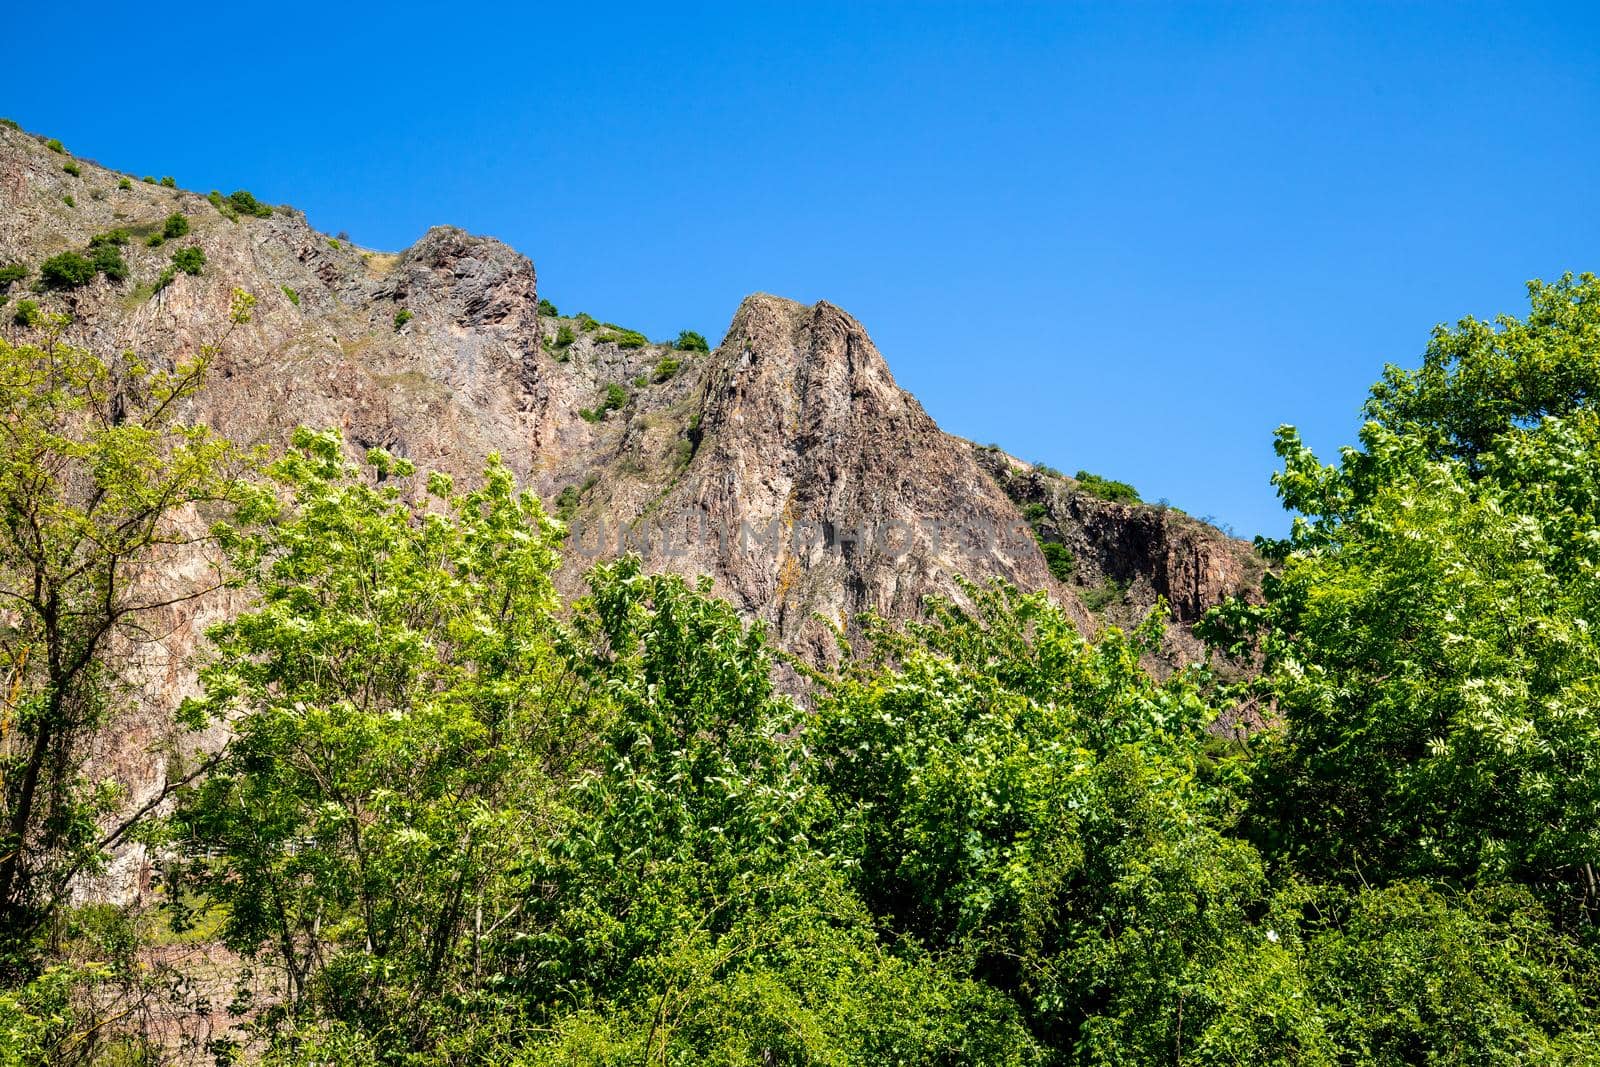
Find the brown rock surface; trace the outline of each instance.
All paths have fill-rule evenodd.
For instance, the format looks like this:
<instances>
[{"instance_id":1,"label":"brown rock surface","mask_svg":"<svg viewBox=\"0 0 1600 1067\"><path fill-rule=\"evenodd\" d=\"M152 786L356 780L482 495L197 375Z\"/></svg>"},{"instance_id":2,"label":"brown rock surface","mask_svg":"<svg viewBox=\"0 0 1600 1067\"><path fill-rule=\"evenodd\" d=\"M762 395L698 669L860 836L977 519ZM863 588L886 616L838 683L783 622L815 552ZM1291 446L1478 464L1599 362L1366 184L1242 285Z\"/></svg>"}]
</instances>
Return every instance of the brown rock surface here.
<instances>
[{"instance_id":1,"label":"brown rock surface","mask_svg":"<svg viewBox=\"0 0 1600 1067\"><path fill-rule=\"evenodd\" d=\"M339 427L355 450L378 445L459 478L472 478L492 450L549 502L565 493L574 549L563 582L575 589L588 557L636 547L652 567L712 575L718 592L772 628L781 644L817 662L834 654L830 631L865 609L905 618L929 592L957 593L957 576L1049 589L1083 626L1131 621L1163 595L1175 614L1165 662L1177 664L1201 653L1186 626L1223 596L1253 588L1261 569L1247 546L1171 511L1100 501L1007 457L945 434L893 377L862 326L839 308L758 295L743 301L721 345L710 354L627 346L615 329L539 316L534 264L499 241L440 226L398 255L364 250L314 231L296 210L232 219L202 195L140 182L120 190L118 174L82 160L77 178L33 135L0 127L0 262L31 266L113 228L130 229L127 281L36 295L25 291L37 275L12 286L11 304L25 296L72 317L65 339L102 352L136 349L149 361L174 361L224 337L231 292L240 287L257 297L254 320L227 340L193 416L242 442L280 445L295 424ZM193 682L189 663L216 603L186 607L141 678L145 697L130 723L103 746L102 765L131 784L134 804L158 791L167 766L160 747L174 706ZM1040 534L1069 545L1078 563L1070 583L1052 579L1021 506L1031 502L1049 512ZM156 286L175 248L202 247L205 269ZM145 240L174 211L189 219L189 235L152 248ZM626 391L622 408L593 414L610 384ZM1098 603L1109 580L1122 594L1090 612L1083 597ZM0 333L27 339L6 308ZM562 325L577 339L557 347Z\"/></svg>"}]
</instances>

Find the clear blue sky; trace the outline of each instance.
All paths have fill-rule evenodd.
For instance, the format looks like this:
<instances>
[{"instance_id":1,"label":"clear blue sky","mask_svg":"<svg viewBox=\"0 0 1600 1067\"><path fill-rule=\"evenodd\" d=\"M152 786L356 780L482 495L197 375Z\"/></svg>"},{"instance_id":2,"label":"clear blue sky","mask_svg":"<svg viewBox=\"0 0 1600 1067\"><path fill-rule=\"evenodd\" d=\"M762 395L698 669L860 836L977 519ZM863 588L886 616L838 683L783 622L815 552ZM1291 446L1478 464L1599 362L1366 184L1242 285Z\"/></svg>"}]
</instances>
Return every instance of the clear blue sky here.
<instances>
[{"instance_id":1,"label":"clear blue sky","mask_svg":"<svg viewBox=\"0 0 1600 1067\"><path fill-rule=\"evenodd\" d=\"M1365 389L1386 361L1415 362L1435 322L1524 308L1524 281L1600 266L1600 14L1593 5L878 5L420 5L35 5L0 43L6 76L0 111L105 164L204 190L244 187L370 247L400 249L437 222L498 236L531 256L550 299L665 337L687 326L718 337L744 293L761 290L841 305L864 321L895 372L947 429L1071 471L1088 467L1249 533L1285 528L1269 483L1272 428L1293 421L1322 452L1352 439Z\"/></svg>"}]
</instances>

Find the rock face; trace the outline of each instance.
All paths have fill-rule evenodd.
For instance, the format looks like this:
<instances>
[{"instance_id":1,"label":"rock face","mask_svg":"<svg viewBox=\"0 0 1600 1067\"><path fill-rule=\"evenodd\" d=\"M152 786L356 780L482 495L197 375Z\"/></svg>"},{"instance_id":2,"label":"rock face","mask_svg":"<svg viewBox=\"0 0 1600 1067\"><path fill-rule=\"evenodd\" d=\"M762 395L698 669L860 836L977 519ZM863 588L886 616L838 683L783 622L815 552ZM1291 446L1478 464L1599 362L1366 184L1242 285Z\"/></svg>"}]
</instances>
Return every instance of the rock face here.
<instances>
[{"instance_id":1,"label":"rock face","mask_svg":"<svg viewBox=\"0 0 1600 1067\"><path fill-rule=\"evenodd\" d=\"M399 255L367 251L315 231L292 209L236 217L215 199L122 176L55 152L33 135L0 127L0 264L21 263L35 272L12 286L0 331L17 341L36 336L11 315L24 296L72 319L64 339L101 352L136 350L148 361L174 361L219 344L209 383L191 416L244 443L280 445L295 424L338 427L355 450L378 446L467 480L491 451L572 522L572 550L562 582L576 589L588 559L632 548L652 567L713 576L717 592L770 626L780 643L817 663L835 654L832 632L866 609L904 618L931 592L957 594L957 576L1049 590L1084 628L1133 620L1164 596L1175 619L1161 663L1172 666L1201 654L1186 626L1223 596L1253 588L1261 570L1247 546L1171 511L1100 501L1018 461L945 434L895 380L860 323L829 303L808 307L764 294L745 299L715 352L679 352L591 319L540 316L534 264L498 241L437 227ZM173 707L193 681L188 663L218 603L186 606L144 677L140 717L100 754L138 804L159 789L165 771L156 749ZM129 231L127 280L39 294L30 293L42 260L118 228ZM1053 578L1039 547L1040 538L1068 545L1076 564L1066 581ZM158 284L175 248L202 248L205 268ZM253 321L229 334L228 308L235 287L257 298ZM189 233L153 247L146 242L172 213L184 216Z\"/></svg>"}]
</instances>

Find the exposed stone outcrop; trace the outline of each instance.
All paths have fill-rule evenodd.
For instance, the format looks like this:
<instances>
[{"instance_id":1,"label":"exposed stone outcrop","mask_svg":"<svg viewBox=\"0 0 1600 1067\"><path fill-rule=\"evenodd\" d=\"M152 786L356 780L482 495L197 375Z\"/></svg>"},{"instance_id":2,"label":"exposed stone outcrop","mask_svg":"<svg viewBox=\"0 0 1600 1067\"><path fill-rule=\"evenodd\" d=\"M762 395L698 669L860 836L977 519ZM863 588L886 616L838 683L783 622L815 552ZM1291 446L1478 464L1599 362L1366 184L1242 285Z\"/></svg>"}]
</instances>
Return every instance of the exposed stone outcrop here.
<instances>
[{"instance_id":1,"label":"exposed stone outcrop","mask_svg":"<svg viewBox=\"0 0 1600 1067\"><path fill-rule=\"evenodd\" d=\"M957 576L1048 589L1087 631L1103 621L1130 621L1164 595L1176 621L1164 663L1200 654L1185 626L1221 597L1252 588L1260 569L1247 547L1176 513L1098 501L1070 485L944 433L894 378L860 323L831 304L802 305L765 294L746 299L714 353L686 353L634 341L605 325L539 316L534 264L498 241L439 226L399 255L368 251L318 233L293 209L233 220L201 195L136 181L121 189L118 174L81 160L79 177L32 135L0 127L0 262L31 265L116 227L130 230L128 280L36 296L47 310L71 315L65 340L104 352L136 349L146 360L171 362L221 342L207 389L190 415L245 443L279 445L296 424L339 427L355 450L378 446L467 480L494 451L547 501L561 500L574 528L564 584L577 589L587 558L633 547L654 567L712 575L717 591L770 626L782 645L818 662L834 654L831 632L864 610L909 617L928 593L958 594ZM143 681L143 698L126 728L107 735L102 765L130 783L134 805L155 793L166 771L160 744L175 705L192 684L191 659L217 603L176 611ZM1022 506L1046 508L1041 535L1067 544L1077 560L1070 582L1052 579ZM203 248L205 269L155 285L175 247ZM227 337L230 295L237 286L257 299L253 321ZM174 212L188 219L189 235L153 248L144 241ZM0 332L26 339L6 309ZM601 401L613 385L626 399L618 408ZM1114 602L1101 603L1107 581L1119 583Z\"/></svg>"}]
</instances>

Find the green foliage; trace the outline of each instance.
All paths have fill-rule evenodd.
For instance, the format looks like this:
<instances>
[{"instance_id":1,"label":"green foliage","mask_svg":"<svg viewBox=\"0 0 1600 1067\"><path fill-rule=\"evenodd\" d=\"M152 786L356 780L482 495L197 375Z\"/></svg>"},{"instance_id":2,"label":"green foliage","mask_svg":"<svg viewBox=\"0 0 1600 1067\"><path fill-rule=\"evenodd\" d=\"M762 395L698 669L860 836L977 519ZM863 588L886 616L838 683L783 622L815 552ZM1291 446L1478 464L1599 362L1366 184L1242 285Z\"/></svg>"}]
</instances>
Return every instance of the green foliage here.
<instances>
[{"instance_id":1,"label":"green foliage","mask_svg":"<svg viewBox=\"0 0 1600 1067\"><path fill-rule=\"evenodd\" d=\"M207 196L208 200L223 217L236 222L238 218L238 212L227 198L217 190L212 190Z\"/></svg>"},{"instance_id":2,"label":"green foliage","mask_svg":"<svg viewBox=\"0 0 1600 1067\"><path fill-rule=\"evenodd\" d=\"M1075 565L1075 559L1071 551L1064 544L1048 541L1041 541L1040 548L1050 572L1057 580L1065 582L1071 578Z\"/></svg>"},{"instance_id":3,"label":"green foliage","mask_svg":"<svg viewBox=\"0 0 1600 1067\"><path fill-rule=\"evenodd\" d=\"M76 208L76 203L75 198L70 194L62 196L62 202L70 208Z\"/></svg>"},{"instance_id":4,"label":"green foliage","mask_svg":"<svg viewBox=\"0 0 1600 1067\"><path fill-rule=\"evenodd\" d=\"M1114 502L1135 503L1142 502L1139 494L1130 484L1105 478L1080 469L1075 476L1079 488L1098 498Z\"/></svg>"},{"instance_id":5,"label":"green foliage","mask_svg":"<svg viewBox=\"0 0 1600 1067\"><path fill-rule=\"evenodd\" d=\"M1321 466L1291 427L1279 430L1277 448L1285 467L1274 479L1286 506L1299 513L1289 539L1267 546L1282 562L1262 607L1233 606L1212 616L1209 632L1215 641L1258 641L1267 659L1259 690L1280 709L1287 730L1262 750L1261 795L1250 825L1261 841L1318 879L1448 878L1466 884L1508 880L1528 885L1590 915L1600 908L1592 872L1600 830L1600 719L1590 710L1600 651L1590 625L1599 607L1592 578L1600 542L1600 415L1583 403L1537 417L1556 402L1540 381L1542 373L1580 375L1582 340L1600 335L1594 280L1530 288L1535 310L1524 324L1503 319L1493 336L1468 320L1457 332L1436 332L1423 370L1411 375L1391 369L1374 390L1359 449L1347 449L1338 466ZM1583 388L1571 375L1561 388Z\"/></svg>"},{"instance_id":6,"label":"green foliage","mask_svg":"<svg viewBox=\"0 0 1600 1067\"><path fill-rule=\"evenodd\" d=\"M248 216L260 218L271 218L274 209L269 205L260 202L249 192L245 190L237 190L229 195L226 199L228 206L238 215Z\"/></svg>"},{"instance_id":7,"label":"green foliage","mask_svg":"<svg viewBox=\"0 0 1600 1067\"><path fill-rule=\"evenodd\" d=\"M537 306L538 314L545 317L555 318L560 315L555 305L549 300L544 298L540 298Z\"/></svg>"},{"instance_id":8,"label":"green foliage","mask_svg":"<svg viewBox=\"0 0 1600 1067\"><path fill-rule=\"evenodd\" d=\"M193 276L199 275L202 271L206 262L206 256L204 250L197 246L190 246L175 250L172 254L171 259L173 267L186 274Z\"/></svg>"},{"instance_id":9,"label":"green foliage","mask_svg":"<svg viewBox=\"0 0 1600 1067\"><path fill-rule=\"evenodd\" d=\"M680 332L672 347L680 351L688 351L709 352L709 345L706 338L701 334L694 331L686 330Z\"/></svg>"},{"instance_id":10,"label":"green foliage","mask_svg":"<svg viewBox=\"0 0 1600 1067\"><path fill-rule=\"evenodd\" d=\"M121 176L118 180L117 186L119 190L124 191L131 190L133 183L131 178L127 176Z\"/></svg>"},{"instance_id":11,"label":"green foliage","mask_svg":"<svg viewBox=\"0 0 1600 1067\"><path fill-rule=\"evenodd\" d=\"M579 328L584 332L591 332L599 328L600 324L592 317L584 312L580 312L575 318Z\"/></svg>"},{"instance_id":12,"label":"green foliage","mask_svg":"<svg viewBox=\"0 0 1600 1067\"><path fill-rule=\"evenodd\" d=\"M88 284L94 277L98 269L92 261L79 253L69 251L57 254L45 260L40 267L41 283L48 288L63 289L76 288Z\"/></svg>"},{"instance_id":13,"label":"green foliage","mask_svg":"<svg viewBox=\"0 0 1600 1067\"><path fill-rule=\"evenodd\" d=\"M66 150L60 140L52 138L45 141L46 148L51 151L58 154L65 154Z\"/></svg>"},{"instance_id":14,"label":"green foliage","mask_svg":"<svg viewBox=\"0 0 1600 1067\"><path fill-rule=\"evenodd\" d=\"M140 179L143 183L150 184L158 184L154 176L147 175Z\"/></svg>"},{"instance_id":15,"label":"green foliage","mask_svg":"<svg viewBox=\"0 0 1600 1067\"><path fill-rule=\"evenodd\" d=\"M1505 314L1490 322L1465 317L1454 328L1436 327L1419 368L1410 372L1391 365L1372 391L1367 416L1398 435L1418 437L1432 458L1456 457L1474 467L1479 456L1492 448L1497 438L1514 427L1533 428L1544 416L1561 416L1589 407L1600 392L1600 280L1590 273L1574 278L1570 273L1554 283L1530 282L1528 288L1531 311L1524 321Z\"/></svg>"},{"instance_id":16,"label":"green foliage","mask_svg":"<svg viewBox=\"0 0 1600 1067\"><path fill-rule=\"evenodd\" d=\"M178 212L168 215L162 224L161 235L164 240L173 240L187 235L190 231L190 224L187 216Z\"/></svg>"},{"instance_id":17,"label":"green foliage","mask_svg":"<svg viewBox=\"0 0 1600 1067\"><path fill-rule=\"evenodd\" d=\"M32 935L53 915L76 875L96 871L110 848L135 827L138 815L115 826L105 821L120 799L113 784L88 778L82 766L95 731L130 698L118 664L109 657L114 642L135 639L156 601L183 602L206 585L174 574L174 586L158 595L132 577L206 537L178 521L188 507L222 505L233 498L232 453L225 443L176 419L197 388L213 349L171 371L152 371L128 356L113 365L51 337L39 346L0 341L0 405L9 443L0 455L0 590L8 606L0 641L6 744L0 756L0 974L18 966L33 952Z\"/></svg>"},{"instance_id":18,"label":"green foliage","mask_svg":"<svg viewBox=\"0 0 1600 1067\"><path fill-rule=\"evenodd\" d=\"M286 285L280 287L286 298L296 307L300 307L300 296L296 290Z\"/></svg>"},{"instance_id":19,"label":"green foliage","mask_svg":"<svg viewBox=\"0 0 1600 1067\"><path fill-rule=\"evenodd\" d=\"M130 242L131 236L128 230L123 228L119 228L92 236L88 245L92 249L107 245L120 247L127 246Z\"/></svg>"},{"instance_id":20,"label":"green foliage","mask_svg":"<svg viewBox=\"0 0 1600 1067\"><path fill-rule=\"evenodd\" d=\"M13 284L28 276L30 270L25 264L15 263L0 266L0 292L4 292Z\"/></svg>"},{"instance_id":21,"label":"green foliage","mask_svg":"<svg viewBox=\"0 0 1600 1067\"><path fill-rule=\"evenodd\" d=\"M564 521L568 520L574 515L584 496L598 481L597 475L590 475L579 485L569 485L563 488L557 496L555 503L556 516Z\"/></svg>"},{"instance_id":22,"label":"green foliage","mask_svg":"<svg viewBox=\"0 0 1600 1067\"><path fill-rule=\"evenodd\" d=\"M358 1029L390 1049L426 1047L481 1011L487 1019L507 1008L491 987L463 989L478 962L524 907L520 874L559 815L547 778L571 759L560 730L583 736L582 712L555 709L577 680L553 652L557 533L532 497L516 490L507 469L491 458L481 488L459 495L442 476L426 479L427 504L407 504L401 488L415 481L411 464L374 450L367 461L383 483L368 482L345 460L338 435L301 431L269 475L280 491L260 494L247 523L222 531L230 563L257 590L255 606L211 631L220 656L202 675L205 697L184 710L191 725L212 717L231 721L236 738L217 768L180 808L174 839L190 857L172 877L227 909L223 936L237 951L283 970L291 999L270 1023L291 1037L310 1015Z\"/></svg>"},{"instance_id":23,"label":"green foliage","mask_svg":"<svg viewBox=\"0 0 1600 1067\"><path fill-rule=\"evenodd\" d=\"M619 383L609 383L602 392L599 404L594 409L581 409L578 414L587 421L594 422L602 420L608 411L619 410L625 406L628 400L628 394L625 387Z\"/></svg>"},{"instance_id":24,"label":"green foliage","mask_svg":"<svg viewBox=\"0 0 1600 1067\"><path fill-rule=\"evenodd\" d=\"M36 327L44 324L44 316L38 304L30 299L24 299L19 301L12 317L15 324L25 327Z\"/></svg>"},{"instance_id":25,"label":"green foliage","mask_svg":"<svg viewBox=\"0 0 1600 1067\"><path fill-rule=\"evenodd\" d=\"M647 338L639 332L611 326L608 327L595 338L597 343L613 343L623 349L635 349L644 347L649 343Z\"/></svg>"},{"instance_id":26,"label":"green foliage","mask_svg":"<svg viewBox=\"0 0 1600 1067\"><path fill-rule=\"evenodd\" d=\"M73 177L81 177L81 169L76 162L68 161L62 168L64 172Z\"/></svg>"},{"instance_id":27,"label":"green foliage","mask_svg":"<svg viewBox=\"0 0 1600 1067\"><path fill-rule=\"evenodd\" d=\"M657 383L665 382L675 376L681 367L681 361L671 357L664 357L655 365L649 379Z\"/></svg>"},{"instance_id":28,"label":"green foliage","mask_svg":"<svg viewBox=\"0 0 1600 1067\"><path fill-rule=\"evenodd\" d=\"M1078 1062L1175 1062L1190 1047L1211 1046L1213 1059L1252 1063L1296 1047L1313 1028L1298 1016L1282 1017L1239 1000L1240 978L1294 970L1253 919L1267 880L1255 851L1227 834L1231 803L1223 784L1200 778L1204 725L1214 714L1188 676L1154 684L1137 665L1160 631L1152 622L1131 639L1114 630L1093 645L1081 637L1071 620L1045 598L997 586L965 590L970 609L933 601L927 621L897 629L869 620L875 653L831 682L808 734L820 776L844 808L840 840L864 903L892 931L962 963L1015 1001L1034 1033Z\"/></svg>"},{"instance_id":29,"label":"green foliage","mask_svg":"<svg viewBox=\"0 0 1600 1067\"><path fill-rule=\"evenodd\" d=\"M554 346L558 349L563 349L574 343L576 339L576 335L570 326L563 324L558 327L556 335L554 339Z\"/></svg>"},{"instance_id":30,"label":"green foliage","mask_svg":"<svg viewBox=\"0 0 1600 1067\"><path fill-rule=\"evenodd\" d=\"M174 178L170 176L163 176L160 181L160 186L168 188L176 188L177 184Z\"/></svg>"},{"instance_id":31,"label":"green foliage","mask_svg":"<svg viewBox=\"0 0 1600 1067\"><path fill-rule=\"evenodd\" d=\"M16 121L9 118L0 117L0 126L16 131L20 131L21 127Z\"/></svg>"},{"instance_id":32,"label":"green foliage","mask_svg":"<svg viewBox=\"0 0 1600 1067\"><path fill-rule=\"evenodd\" d=\"M128 275L128 267L115 243L104 243L92 248L90 259L93 267L107 279L114 282L125 280Z\"/></svg>"},{"instance_id":33,"label":"green foliage","mask_svg":"<svg viewBox=\"0 0 1600 1067\"><path fill-rule=\"evenodd\" d=\"M410 310L405 308L401 308L396 313L394 317L394 328L398 333L414 316Z\"/></svg>"}]
</instances>

